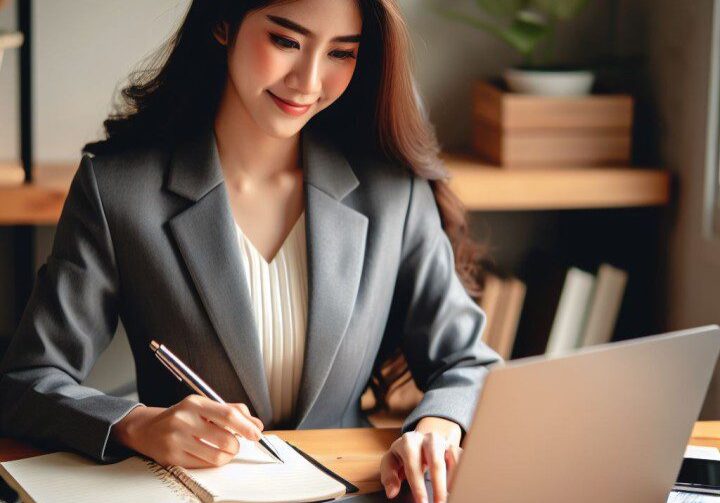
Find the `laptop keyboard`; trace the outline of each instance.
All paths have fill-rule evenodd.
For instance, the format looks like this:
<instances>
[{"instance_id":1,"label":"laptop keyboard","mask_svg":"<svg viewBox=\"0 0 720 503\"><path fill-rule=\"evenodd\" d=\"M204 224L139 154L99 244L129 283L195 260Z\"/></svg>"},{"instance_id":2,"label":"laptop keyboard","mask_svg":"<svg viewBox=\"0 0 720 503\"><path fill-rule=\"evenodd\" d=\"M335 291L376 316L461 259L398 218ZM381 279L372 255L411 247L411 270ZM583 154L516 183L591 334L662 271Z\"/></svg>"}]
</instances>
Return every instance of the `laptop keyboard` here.
<instances>
[{"instance_id":1,"label":"laptop keyboard","mask_svg":"<svg viewBox=\"0 0 720 503\"><path fill-rule=\"evenodd\" d=\"M667 503L720 503L720 496L697 494L682 492L672 491L667 499Z\"/></svg>"}]
</instances>

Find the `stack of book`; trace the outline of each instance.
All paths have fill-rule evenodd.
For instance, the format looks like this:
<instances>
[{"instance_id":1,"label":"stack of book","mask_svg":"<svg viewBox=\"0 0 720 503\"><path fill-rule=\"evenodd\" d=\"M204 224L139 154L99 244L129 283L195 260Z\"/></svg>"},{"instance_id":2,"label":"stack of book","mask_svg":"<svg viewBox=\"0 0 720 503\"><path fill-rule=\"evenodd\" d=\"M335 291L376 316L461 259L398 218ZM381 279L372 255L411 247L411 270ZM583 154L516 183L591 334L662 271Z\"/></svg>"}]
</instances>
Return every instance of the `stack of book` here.
<instances>
[{"instance_id":1,"label":"stack of book","mask_svg":"<svg viewBox=\"0 0 720 503\"><path fill-rule=\"evenodd\" d=\"M547 256L536 256L529 262L526 277L528 288L527 302L518 327L517 340L512 352L512 357L517 358L544 354L551 357L560 356L578 348L609 342L613 336L628 278L627 272L606 263L601 264L595 274L573 266L568 267Z\"/></svg>"}]
</instances>

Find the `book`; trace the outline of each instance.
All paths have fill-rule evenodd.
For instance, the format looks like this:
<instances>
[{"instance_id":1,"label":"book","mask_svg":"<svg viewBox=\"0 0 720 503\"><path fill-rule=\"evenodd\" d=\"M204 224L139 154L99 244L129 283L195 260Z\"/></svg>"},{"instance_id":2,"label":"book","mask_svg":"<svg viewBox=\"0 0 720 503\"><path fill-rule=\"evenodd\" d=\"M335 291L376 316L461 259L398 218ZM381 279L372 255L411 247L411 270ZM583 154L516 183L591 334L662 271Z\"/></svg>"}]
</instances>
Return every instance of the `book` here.
<instances>
[{"instance_id":1,"label":"book","mask_svg":"<svg viewBox=\"0 0 720 503\"><path fill-rule=\"evenodd\" d=\"M482 337L482 341L495 350L494 333L496 329L496 321L499 311L499 303L501 299L503 284L501 279L496 274L488 273L486 277L484 289L480 302L480 306L486 316L486 323Z\"/></svg>"},{"instance_id":2,"label":"book","mask_svg":"<svg viewBox=\"0 0 720 503\"><path fill-rule=\"evenodd\" d=\"M501 295L500 310L497 319L497 323L493 325L495 331L494 348L502 358L506 360L510 359L513 346L515 340L520 317L526 292L526 286L521 280L511 277L503 281L503 294Z\"/></svg>"},{"instance_id":3,"label":"book","mask_svg":"<svg viewBox=\"0 0 720 503\"><path fill-rule=\"evenodd\" d=\"M627 272L608 264L602 263L598 269L597 282L588 313L587 320L581 338L581 346L588 346L606 343L611 340L620 309L627 281Z\"/></svg>"},{"instance_id":4,"label":"book","mask_svg":"<svg viewBox=\"0 0 720 503\"><path fill-rule=\"evenodd\" d=\"M255 443L241 438L240 450L234 459L220 467L193 469L170 465L165 467L144 456L132 456L114 464L99 464L88 458L71 452L59 452L19 460L0 463L0 473L7 483L20 494L22 501L37 503L88 503L100 501L107 503L131 501L151 501L155 503L216 503L229 502L254 503L305 502L335 499L356 488L333 474L275 435L265 436L282 456L284 463L277 461Z\"/></svg>"},{"instance_id":5,"label":"book","mask_svg":"<svg viewBox=\"0 0 720 503\"><path fill-rule=\"evenodd\" d=\"M572 267L568 270L551 329L545 354L550 357L562 355L580 346L580 339L584 326L590 301L595 283L595 275L575 267Z\"/></svg>"}]
</instances>

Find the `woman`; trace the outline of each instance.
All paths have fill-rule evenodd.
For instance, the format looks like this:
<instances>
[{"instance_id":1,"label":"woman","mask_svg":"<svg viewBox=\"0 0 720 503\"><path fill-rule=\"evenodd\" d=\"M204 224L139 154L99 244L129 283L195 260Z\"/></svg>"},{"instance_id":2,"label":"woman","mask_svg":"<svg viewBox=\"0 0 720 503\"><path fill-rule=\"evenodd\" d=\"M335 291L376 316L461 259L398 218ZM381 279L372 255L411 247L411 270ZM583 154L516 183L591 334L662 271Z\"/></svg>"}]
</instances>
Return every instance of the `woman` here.
<instances>
[{"instance_id":1,"label":"woman","mask_svg":"<svg viewBox=\"0 0 720 503\"><path fill-rule=\"evenodd\" d=\"M465 230L462 209L444 184L434 136L414 101L407 59L407 36L394 0L312 0L274 1L196 0L156 70L124 90L125 108L105 122L107 139L87 146L57 227L52 253L40 270L31 299L0 369L1 432L54 446L76 449L104 462L138 451L163 463L202 468L227 463L239 448L228 428L255 440L264 426L306 428L367 426L358 400L378 364L400 347L425 398L405 421L402 434L382 460L381 475L387 494L393 498L406 478L418 502L426 497L421 474L430 469L437 502L445 499L447 474L457 460L460 439L469 424L486 365L500 358L479 340L486 320L461 283L472 289L473 255ZM135 359L140 404L79 385L116 330L118 318L123 321ZM190 393L152 357L147 344L154 339L169 346L230 403L224 406Z\"/></svg>"}]
</instances>

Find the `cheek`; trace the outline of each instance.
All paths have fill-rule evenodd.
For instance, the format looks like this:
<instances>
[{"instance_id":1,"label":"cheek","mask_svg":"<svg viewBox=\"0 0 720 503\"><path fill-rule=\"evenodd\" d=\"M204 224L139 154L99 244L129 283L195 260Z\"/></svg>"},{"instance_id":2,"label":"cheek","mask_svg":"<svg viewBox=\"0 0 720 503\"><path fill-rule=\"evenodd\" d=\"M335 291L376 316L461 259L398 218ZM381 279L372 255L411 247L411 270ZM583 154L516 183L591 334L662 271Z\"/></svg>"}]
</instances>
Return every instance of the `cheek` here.
<instances>
[{"instance_id":1,"label":"cheek","mask_svg":"<svg viewBox=\"0 0 720 503\"><path fill-rule=\"evenodd\" d=\"M285 62L279 51L268 42L260 37L256 37L251 42L241 46L245 49L243 52L243 60L247 62L244 66L243 77L245 81L248 81L248 76L258 87L264 87L273 83L282 76L285 69Z\"/></svg>"},{"instance_id":2,"label":"cheek","mask_svg":"<svg viewBox=\"0 0 720 503\"><path fill-rule=\"evenodd\" d=\"M355 66L355 65L346 64L341 68L335 68L327 74L324 82L325 94L333 100L339 98L348 86L352 78Z\"/></svg>"}]
</instances>

